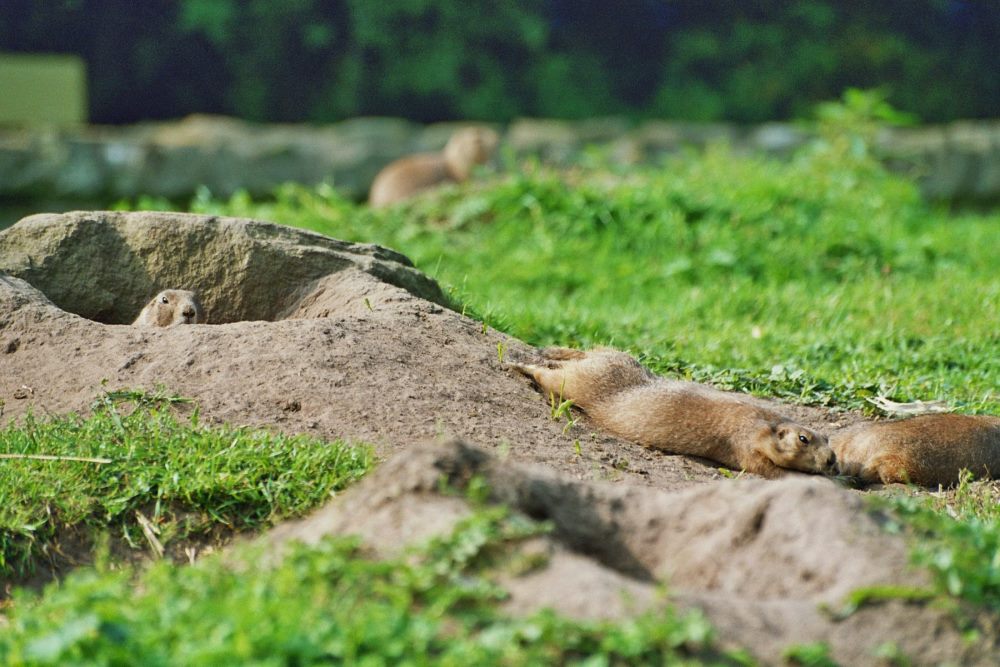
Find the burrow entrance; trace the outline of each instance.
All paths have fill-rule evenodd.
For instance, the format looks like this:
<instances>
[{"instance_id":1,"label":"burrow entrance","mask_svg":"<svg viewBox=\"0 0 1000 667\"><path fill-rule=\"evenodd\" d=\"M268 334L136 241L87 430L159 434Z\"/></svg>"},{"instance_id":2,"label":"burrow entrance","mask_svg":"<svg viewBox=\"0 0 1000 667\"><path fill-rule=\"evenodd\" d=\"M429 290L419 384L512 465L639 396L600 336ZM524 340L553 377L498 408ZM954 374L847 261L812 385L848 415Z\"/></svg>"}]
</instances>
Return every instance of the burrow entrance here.
<instances>
[{"instance_id":1,"label":"burrow entrance","mask_svg":"<svg viewBox=\"0 0 1000 667\"><path fill-rule=\"evenodd\" d=\"M31 215L0 234L0 270L28 281L62 309L105 324L130 324L149 300L163 289L188 289L198 292L210 324L255 320L272 321L294 317L318 317L338 307L354 307L365 298L359 289L375 288L379 282L401 288L417 296L445 305L447 300L435 282L415 269L405 256L377 245L347 243L319 234L262 221L168 212L98 212Z\"/></svg>"}]
</instances>

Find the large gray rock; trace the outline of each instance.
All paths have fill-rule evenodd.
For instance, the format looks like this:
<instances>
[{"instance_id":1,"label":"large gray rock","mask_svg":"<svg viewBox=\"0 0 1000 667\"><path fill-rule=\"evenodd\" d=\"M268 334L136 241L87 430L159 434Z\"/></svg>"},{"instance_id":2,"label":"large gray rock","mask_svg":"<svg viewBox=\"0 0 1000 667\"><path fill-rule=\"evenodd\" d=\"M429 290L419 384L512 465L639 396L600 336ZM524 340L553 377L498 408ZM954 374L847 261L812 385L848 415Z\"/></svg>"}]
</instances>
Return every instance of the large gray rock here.
<instances>
[{"instance_id":1,"label":"large gray rock","mask_svg":"<svg viewBox=\"0 0 1000 667\"><path fill-rule=\"evenodd\" d=\"M948 125L887 130L879 137L878 148L891 168L910 174L916 178L924 195L934 199L950 199L995 201L1000 199L1000 121L964 121Z\"/></svg>"},{"instance_id":2,"label":"large gray rock","mask_svg":"<svg viewBox=\"0 0 1000 667\"><path fill-rule=\"evenodd\" d=\"M348 243L303 230L255 220L176 213L148 212L74 212L29 216L0 234L0 271L28 281L62 309L103 323L129 323L157 291L170 288L195 289L201 296L211 323L251 320L273 320L288 316L323 281L348 269L362 271L440 305L446 300L437 284L415 269L405 256L377 245Z\"/></svg>"},{"instance_id":3,"label":"large gray rock","mask_svg":"<svg viewBox=\"0 0 1000 667\"><path fill-rule=\"evenodd\" d=\"M631 132L631 136L644 147L651 156L655 156L666 153L674 153L686 148L702 148L714 143L724 143L735 146L739 140L739 132L735 126L718 123L688 123L651 120L644 123Z\"/></svg>"},{"instance_id":4,"label":"large gray rock","mask_svg":"<svg viewBox=\"0 0 1000 667\"><path fill-rule=\"evenodd\" d=\"M564 164L581 150L582 144L574 129L573 122L553 119L519 119L512 123L502 142L517 153L535 155L547 161Z\"/></svg>"}]
</instances>

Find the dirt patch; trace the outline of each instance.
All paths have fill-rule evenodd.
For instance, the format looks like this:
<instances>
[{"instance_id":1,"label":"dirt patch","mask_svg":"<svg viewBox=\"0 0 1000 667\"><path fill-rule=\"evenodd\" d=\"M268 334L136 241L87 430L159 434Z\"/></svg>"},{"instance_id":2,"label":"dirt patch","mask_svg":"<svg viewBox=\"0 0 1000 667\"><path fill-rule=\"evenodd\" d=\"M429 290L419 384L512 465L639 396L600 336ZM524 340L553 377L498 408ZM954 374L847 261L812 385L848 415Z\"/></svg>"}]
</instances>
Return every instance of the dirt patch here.
<instances>
[{"instance_id":1,"label":"dirt patch","mask_svg":"<svg viewBox=\"0 0 1000 667\"><path fill-rule=\"evenodd\" d=\"M726 480L672 492L634 485L580 482L543 467L508 463L457 441L440 445L413 447L393 458L346 495L305 520L278 527L263 538L276 556L289 541L313 542L329 534L357 534L377 553L396 556L405 546L446 532L472 511L461 495L442 493L442 480L460 491L475 476L485 481L493 500L529 517L552 522L552 534L526 542L514 557L544 557L545 565L525 575L501 574L501 583L510 594L507 611L523 614L546 606L578 618L620 618L665 602L656 587L667 583L671 600L680 607L701 609L716 627L724 646L746 648L767 664L781 662L783 650L795 644L827 642L833 658L844 665L878 664L877 649L892 642L917 664L994 664L999 655L993 631L984 629L979 643L967 643L951 614L922 603L889 602L864 607L843 619L835 614L851 591L868 586L928 584L926 575L909 567L904 539L881 530L885 517L868 510L858 496L818 476L777 480Z\"/></svg>"},{"instance_id":2,"label":"dirt patch","mask_svg":"<svg viewBox=\"0 0 1000 667\"><path fill-rule=\"evenodd\" d=\"M38 591L51 582L66 576L78 567L90 565L94 562L95 549L106 549L109 560L117 565L145 566L153 557L153 551L141 536L136 547L121 539L106 540L89 526L78 525L74 526L57 525L54 538L46 542L44 553L32 560L31 569L21 574L0 579L0 610L16 588L26 588ZM164 546L163 557L173 562L186 564L225 548L240 537L230 526L217 523L207 525L205 530L169 540ZM159 510L181 523L184 519L184 510L175 511L161 506ZM117 524L108 526L108 533L113 536L121 535L124 526ZM143 508L143 514L148 517L154 516L155 509L152 502L149 507ZM205 524L203 517L191 517L200 524ZM135 535L142 535L137 528Z\"/></svg>"}]
</instances>

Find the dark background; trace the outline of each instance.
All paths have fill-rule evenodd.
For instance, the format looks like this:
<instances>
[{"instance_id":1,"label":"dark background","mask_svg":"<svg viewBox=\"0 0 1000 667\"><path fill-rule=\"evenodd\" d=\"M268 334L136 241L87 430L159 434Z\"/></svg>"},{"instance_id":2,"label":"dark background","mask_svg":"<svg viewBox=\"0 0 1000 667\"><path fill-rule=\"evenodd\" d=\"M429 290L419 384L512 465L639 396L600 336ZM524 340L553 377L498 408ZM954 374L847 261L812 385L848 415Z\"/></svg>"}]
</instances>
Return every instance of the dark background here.
<instances>
[{"instance_id":1,"label":"dark background","mask_svg":"<svg viewBox=\"0 0 1000 667\"><path fill-rule=\"evenodd\" d=\"M425 122L458 119L506 121L521 115L573 118L608 115L750 122L807 116L816 102L836 98L846 87L883 87L890 103L928 122L997 116L1000 109L1000 3L996 0L607 0L602 2L574 0L3 0L0 4L0 51L76 53L87 62L91 121L103 124L178 117L194 112L226 113L253 120L326 122L359 115L394 115Z\"/></svg>"}]
</instances>

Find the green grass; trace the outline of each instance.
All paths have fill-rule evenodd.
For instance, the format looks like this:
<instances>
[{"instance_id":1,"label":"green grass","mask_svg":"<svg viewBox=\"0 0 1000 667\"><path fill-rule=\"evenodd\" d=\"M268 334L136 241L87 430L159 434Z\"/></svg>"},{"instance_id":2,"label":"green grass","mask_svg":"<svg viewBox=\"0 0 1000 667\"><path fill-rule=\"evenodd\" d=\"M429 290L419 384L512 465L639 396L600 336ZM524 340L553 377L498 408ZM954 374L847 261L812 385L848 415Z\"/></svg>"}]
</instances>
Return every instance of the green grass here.
<instances>
[{"instance_id":1,"label":"green grass","mask_svg":"<svg viewBox=\"0 0 1000 667\"><path fill-rule=\"evenodd\" d=\"M572 622L545 611L520 620L497 613L496 604L506 596L489 578L509 563L519 541L545 530L545 526L493 509L484 509L462 523L453 534L411 551L402 559L370 561L351 540L328 540L313 548L296 547L275 569L242 571L213 557L183 569L163 564L144 572L134 582L132 570L78 572L40 598L26 593L18 598L0 640L0 663L7 665L132 664L155 665L220 665L407 664L411 665L666 664L743 664L746 657L714 650L712 631L700 613L679 615L666 608L620 623ZM242 554L252 561L255 551L246 548Z\"/></svg>"},{"instance_id":2,"label":"green grass","mask_svg":"<svg viewBox=\"0 0 1000 667\"><path fill-rule=\"evenodd\" d=\"M829 656L830 646L822 641L818 643L796 645L789 647L784 651L784 657L791 665L800 665L808 667L836 667L837 663Z\"/></svg>"},{"instance_id":3,"label":"green grass","mask_svg":"<svg viewBox=\"0 0 1000 667\"><path fill-rule=\"evenodd\" d=\"M69 416L42 420L32 416L0 430L0 513L0 578L30 574L47 555L59 552L59 542L68 536L82 537L85 547L103 532L116 541L144 551L150 543L140 527L137 511L150 521L155 539L163 546L221 528L229 532L255 529L311 509L362 475L373 465L371 449L240 428L210 428L198 423L197 410L188 420L174 416L171 398L131 391L105 395L89 417ZM38 459L39 454L56 460Z\"/></svg>"},{"instance_id":4,"label":"green grass","mask_svg":"<svg viewBox=\"0 0 1000 667\"><path fill-rule=\"evenodd\" d=\"M893 497L887 504L902 521L902 525L912 535L914 544L913 561L931 571L938 592L996 614L1000 613L1000 485L996 482L972 482L968 474L953 492L943 497L929 497L921 495L902 495Z\"/></svg>"}]
</instances>

